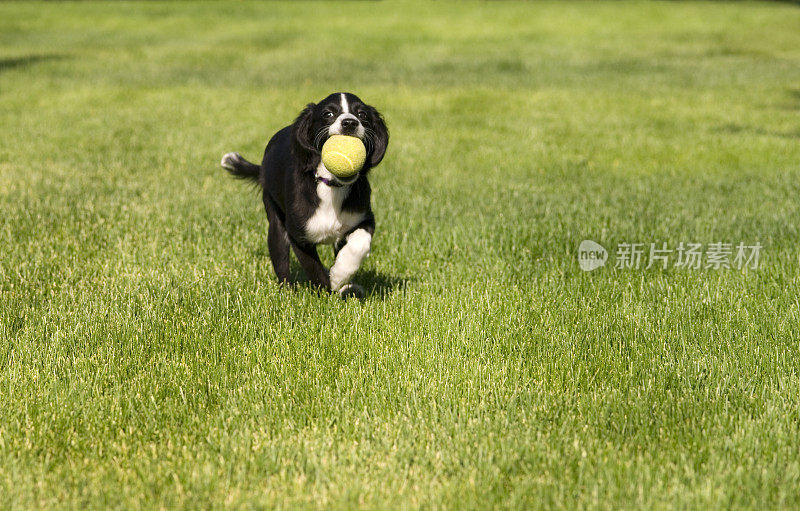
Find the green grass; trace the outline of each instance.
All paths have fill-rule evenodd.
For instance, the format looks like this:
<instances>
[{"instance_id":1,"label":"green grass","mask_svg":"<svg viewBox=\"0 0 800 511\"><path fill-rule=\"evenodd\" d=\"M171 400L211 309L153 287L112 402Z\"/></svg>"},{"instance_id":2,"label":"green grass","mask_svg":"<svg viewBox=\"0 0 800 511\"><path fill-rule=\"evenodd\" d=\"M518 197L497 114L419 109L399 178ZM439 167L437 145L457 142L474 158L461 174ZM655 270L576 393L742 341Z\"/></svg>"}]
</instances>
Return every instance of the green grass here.
<instances>
[{"instance_id":1,"label":"green grass","mask_svg":"<svg viewBox=\"0 0 800 511\"><path fill-rule=\"evenodd\" d=\"M0 508L470 508L775 508L800 506L800 206L800 8L779 3L596 2L266 3L14 3L0 7ZM266 220L257 194L217 167L222 154L233 149L258 160L269 135L292 120L304 104L338 90L352 90L384 112L392 133L389 154L372 178L377 228L371 256L356 279L371 291L363 302L339 300L308 288L278 289L266 250ZM613 249L620 242L762 242L762 266L755 271L578 269L577 246L586 237Z\"/></svg>"}]
</instances>

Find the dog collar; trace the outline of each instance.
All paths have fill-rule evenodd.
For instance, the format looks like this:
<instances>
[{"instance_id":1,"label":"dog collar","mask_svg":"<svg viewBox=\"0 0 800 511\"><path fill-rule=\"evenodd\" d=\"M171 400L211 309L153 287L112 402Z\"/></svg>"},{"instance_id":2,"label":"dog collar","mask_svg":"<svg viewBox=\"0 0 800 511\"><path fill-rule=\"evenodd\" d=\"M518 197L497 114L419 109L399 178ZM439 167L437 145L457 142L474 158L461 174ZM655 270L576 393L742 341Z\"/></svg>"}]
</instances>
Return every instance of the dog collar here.
<instances>
[{"instance_id":1,"label":"dog collar","mask_svg":"<svg viewBox=\"0 0 800 511\"><path fill-rule=\"evenodd\" d=\"M349 182L343 182L336 179L332 179L321 176L315 172L315 178L316 182L321 182L330 187L343 187L353 185L357 181L358 177Z\"/></svg>"},{"instance_id":2,"label":"dog collar","mask_svg":"<svg viewBox=\"0 0 800 511\"><path fill-rule=\"evenodd\" d=\"M344 186L344 185L336 180L330 179L318 175L317 174L316 179L317 182L321 182L330 187L340 187Z\"/></svg>"}]
</instances>

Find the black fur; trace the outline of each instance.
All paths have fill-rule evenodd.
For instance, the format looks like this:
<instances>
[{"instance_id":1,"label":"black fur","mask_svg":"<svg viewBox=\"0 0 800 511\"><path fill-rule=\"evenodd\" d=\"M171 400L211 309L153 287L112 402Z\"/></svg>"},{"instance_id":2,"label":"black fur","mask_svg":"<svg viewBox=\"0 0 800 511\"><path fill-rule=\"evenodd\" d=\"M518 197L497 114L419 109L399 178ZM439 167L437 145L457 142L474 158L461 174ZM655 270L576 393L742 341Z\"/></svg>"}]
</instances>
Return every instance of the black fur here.
<instances>
[{"instance_id":1,"label":"black fur","mask_svg":"<svg viewBox=\"0 0 800 511\"><path fill-rule=\"evenodd\" d=\"M315 242L307 237L307 224L319 205L317 170L321 160L321 147L330 135L328 131L342 113L340 93L333 93L318 103L309 103L292 124L280 130L268 141L260 167L248 161L235 152L224 156L222 164L234 177L252 180L260 185L263 191L262 196L269 223L268 242L270 256L279 282L289 282L289 251L291 247L309 279L316 285L330 290L329 274L319 259ZM376 109L364 103L354 94L345 93L350 113L357 117L357 124L348 115L348 127L340 120L341 134L357 136L360 129L364 128L363 140L367 149L367 160L361 171L347 182L335 179L334 186L344 186L347 194L342 204L342 211L363 214L362 220L333 242L336 254L343 248L348 233L362 228L372 236L375 224L370 204L370 186L367 179L368 172L382 161L388 145L389 135L383 119Z\"/></svg>"}]
</instances>

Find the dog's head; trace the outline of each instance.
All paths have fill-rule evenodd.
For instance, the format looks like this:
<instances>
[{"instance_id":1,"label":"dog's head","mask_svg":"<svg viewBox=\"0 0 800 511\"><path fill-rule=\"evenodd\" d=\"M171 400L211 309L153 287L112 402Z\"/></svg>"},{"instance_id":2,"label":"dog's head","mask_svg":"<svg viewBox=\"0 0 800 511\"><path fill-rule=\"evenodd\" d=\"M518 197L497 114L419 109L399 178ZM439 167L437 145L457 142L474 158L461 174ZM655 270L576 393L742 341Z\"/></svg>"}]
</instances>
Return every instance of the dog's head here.
<instances>
[{"instance_id":1,"label":"dog's head","mask_svg":"<svg viewBox=\"0 0 800 511\"><path fill-rule=\"evenodd\" d=\"M366 104L352 93L334 93L317 103L309 103L292 125L292 134L295 154L301 162L305 170L313 170L319 165L321 148L330 135L346 135L358 137L362 140L367 150L367 160L359 175L364 174L371 168L379 164L385 153L388 143L389 136L387 128L379 112L373 107Z\"/></svg>"}]
</instances>

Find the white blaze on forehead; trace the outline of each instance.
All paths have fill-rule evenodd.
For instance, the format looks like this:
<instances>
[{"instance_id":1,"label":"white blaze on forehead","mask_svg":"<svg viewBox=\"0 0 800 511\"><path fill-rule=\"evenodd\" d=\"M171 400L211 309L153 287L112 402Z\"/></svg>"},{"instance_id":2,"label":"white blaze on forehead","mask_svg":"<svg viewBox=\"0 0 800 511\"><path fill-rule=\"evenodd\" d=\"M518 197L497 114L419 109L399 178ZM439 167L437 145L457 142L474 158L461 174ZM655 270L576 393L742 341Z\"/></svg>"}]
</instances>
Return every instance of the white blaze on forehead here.
<instances>
[{"instance_id":1,"label":"white blaze on forehead","mask_svg":"<svg viewBox=\"0 0 800 511\"><path fill-rule=\"evenodd\" d=\"M361 123L356 116L350 113L349 105L345 93L340 93L340 104L342 112L333 123L328 127L328 135L342 134L342 130L341 121L348 118L356 120L358 126L354 135L363 140L365 132L364 126Z\"/></svg>"}]
</instances>

